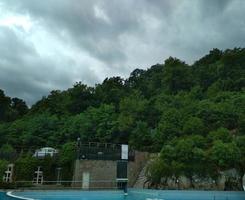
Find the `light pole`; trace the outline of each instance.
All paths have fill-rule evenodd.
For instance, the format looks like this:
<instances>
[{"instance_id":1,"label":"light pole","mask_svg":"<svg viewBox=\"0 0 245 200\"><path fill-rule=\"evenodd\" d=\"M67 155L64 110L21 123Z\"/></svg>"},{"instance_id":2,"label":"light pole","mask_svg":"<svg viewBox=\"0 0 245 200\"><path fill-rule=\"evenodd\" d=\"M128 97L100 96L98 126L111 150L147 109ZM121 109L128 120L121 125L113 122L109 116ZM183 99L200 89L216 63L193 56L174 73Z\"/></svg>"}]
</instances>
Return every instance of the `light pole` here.
<instances>
[{"instance_id":1,"label":"light pole","mask_svg":"<svg viewBox=\"0 0 245 200\"><path fill-rule=\"evenodd\" d=\"M59 167L57 169L56 167L57 173L57 179L56 183L57 185L61 185L61 169L63 168Z\"/></svg>"},{"instance_id":2,"label":"light pole","mask_svg":"<svg viewBox=\"0 0 245 200\"><path fill-rule=\"evenodd\" d=\"M77 139L77 159L80 159L80 154L81 140L79 136Z\"/></svg>"}]
</instances>

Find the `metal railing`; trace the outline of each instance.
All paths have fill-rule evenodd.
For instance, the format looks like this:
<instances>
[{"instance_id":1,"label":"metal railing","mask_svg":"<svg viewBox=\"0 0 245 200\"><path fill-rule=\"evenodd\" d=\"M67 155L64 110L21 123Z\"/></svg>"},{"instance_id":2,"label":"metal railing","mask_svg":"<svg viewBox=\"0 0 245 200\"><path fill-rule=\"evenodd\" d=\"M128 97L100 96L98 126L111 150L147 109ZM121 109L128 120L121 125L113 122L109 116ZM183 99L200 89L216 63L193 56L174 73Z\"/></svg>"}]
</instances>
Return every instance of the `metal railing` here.
<instances>
[{"instance_id":1,"label":"metal railing","mask_svg":"<svg viewBox=\"0 0 245 200\"><path fill-rule=\"evenodd\" d=\"M65 189L78 189L89 190L93 190L102 189L100 190L107 189L121 189L121 182L119 182L115 180L91 180L86 184L84 186L84 182L82 180L80 181L69 180L51 181L43 181L42 184L37 184L32 181L31 181L25 180L27 181L15 181L11 183L0 183L2 184L6 184L7 188L12 189L18 188L19 189L32 189L36 190L40 189L41 190L46 189L53 190L58 189L56 190Z\"/></svg>"},{"instance_id":2,"label":"metal railing","mask_svg":"<svg viewBox=\"0 0 245 200\"><path fill-rule=\"evenodd\" d=\"M90 143L84 143L78 144L77 149L77 158L79 159L98 160L121 160L121 146L120 144L104 143L88 142ZM129 149L128 156L128 160L130 161L134 161L135 157L135 151L131 149Z\"/></svg>"}]
</instances>

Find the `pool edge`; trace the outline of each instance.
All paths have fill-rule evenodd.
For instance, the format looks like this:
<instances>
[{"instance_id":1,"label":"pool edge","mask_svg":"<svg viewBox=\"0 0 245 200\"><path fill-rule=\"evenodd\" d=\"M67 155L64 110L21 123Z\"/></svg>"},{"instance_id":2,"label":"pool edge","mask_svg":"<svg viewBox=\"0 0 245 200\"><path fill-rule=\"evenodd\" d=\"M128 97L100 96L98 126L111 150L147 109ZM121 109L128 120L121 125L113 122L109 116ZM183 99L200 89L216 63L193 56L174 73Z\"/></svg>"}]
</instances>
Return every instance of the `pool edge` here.
<instances>
[{"instance_id":1,"label":"pool edge","mask_svg":"<svg viewBox=\"0 0 245 200\"><path fill-rule=\"evenodd\" d=\"M27 200L35 200L37 199L28 198L19 196L12 194L14 191L8 191L6 194L7 196L18 199Z\"/></svg>"}]
</instances>

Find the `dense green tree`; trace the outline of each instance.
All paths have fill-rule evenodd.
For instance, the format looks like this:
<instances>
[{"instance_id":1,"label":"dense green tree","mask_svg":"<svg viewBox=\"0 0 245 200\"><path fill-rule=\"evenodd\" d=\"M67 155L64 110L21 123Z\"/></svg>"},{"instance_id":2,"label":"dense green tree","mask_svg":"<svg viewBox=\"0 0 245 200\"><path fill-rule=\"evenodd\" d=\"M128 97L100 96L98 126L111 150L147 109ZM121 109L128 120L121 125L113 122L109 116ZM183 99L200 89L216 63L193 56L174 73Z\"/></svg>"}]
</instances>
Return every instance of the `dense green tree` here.
<instances>
[{"instance_id":1,"label":"dense green tree","mask_svg":"<svg viewBox=\"0 0 245 200\"><path fill-rule=\"evenodd\" d=\"M214 49L210 51L208 55L205 56L199 60L194 63L193 68L193 74L195 74L194 78L199 85L205 90L217 80L218 74L218 67L219 67L221 63L220 61L222 57L223 53L223 52L218 49Z\"/></svg>"},{"instance_id":2,"label":"dense green tree","mask_svg":"<svg viewBox=\"0 0 245 200\"><path fill-rule=\"evenodd\" d=\"M221 127L221 128L218 129L214 131L212 131L208 134L207 138L210 142L214 142L218 140L222 140L220 141L227 143L232 141L232 136L230 132L226 129Z\"/></svg>"},{"instance_id":3,"label":"dense green tree","mask_svg":"<svg viewBox=\"0 0 245 200\"><path fill-rule=\"evenodd\" d=\"M28 108L26 104L22 99L16 98L11 99L11 98L5 95L4 91L0 89L0 123L3 122L7 122L16 120L16 119L21 117L27 113L28 112Z\"/></svg>"},{"instance_id":4,"label":"dense green tree","mask_svg":"<svg viewBox=\"0 0 245 200\"><path fill-rule=\"evenodd\" d=\"M0 149L0 157L5 159L9 161L12 161L16 156L16 150L9 144L3 144Z\"/></svg>"},{"instance_id":5,"label":"dense green tree","mask_svg":"<svg viewBox=\"0 0 245 200\"><path fill-rule=\"evenodd\" d=\"M25 145L26 146L51 146L55 146L57 145L56 140L56 134L58 134L60 120L55 115L51 115L48 113L42 113L44 114L37 115L30 119L29 119L25 129L23 133L22 134L21 139Z\"/></svg>"},{"instance_id":6,"label":"dense green tree","mask_svg":"<svg viewBox=\"0 0 245 200\"><path fill-rule=\"evenodd\" d=\"M12 98L12 102L11 105L12 109L13 109L17 112L17 116L16 118L22 117L24 115L28 112L28 108L26 104L22 99L16 98Z\"/></svg>"},{"instance_id":7,"label":"dense green tree","mask_svg":"<svg viewBox=\"0 0 245 200\"><path fill-rule=\"evenodd\" d=\"M189 66L183 62L178 59L170 57L169 59L165 60L163 75L163 86L167 88L170 92L175 94L177 92L181 90L188 90L190 89L192 85L191 70L190 66Z\"/></svg>"},{"instance_id":8,"label":"dense green tree","mask_svg":"<svg viewBox=\"0 0 245 200\"><path fill-rule=\"evenodd\" d=\"M37 167L41 165L39 165L39 160L37 158L33 157L29 154L26 154L17 159L15 163L15 180L24 181L32 181L35 170L37 170Z\"/></svg>"},{"instance_id":9,"label":"dense green tree","mask_svg":"<svg viewBox=\"0 0 245 200\"><path fill-rule=\"evenodd\" d=\"M184 170L184 164L180 161L176 159L177 157L176 150L173 145L172 143L171 145L167 145L163 146L163 147L160 154L160 159L162 159L167 166L168 166L170 170L167 171L167 177L174 177L177 181L181 175L185 175L184 174L183 168Z\"/></svg>"},{"instance_id":10,"label":"dense green tree","mask_svg":"<svg viewBox=\"0 0 245 200\"><path fill-rule=\"evenodd\" d=\"M123 98L120 102L120 113L118 119L119 126L119 130L124 133L124 135L120 137L127 139L130 134L136 125L136 122L139 121L144 121L145 117L145 111L148 104L148 102L138 91L134 91L130 96Z\"/></svg>"},{"instance_id":11,"label":"dense green tree","mask_svg":"<svg viewBox=\"0 0 245 200\"><path fill-rule=\"evenodd\" d=\"M158 184L159 186L162 182L162 179L164 179L165 186L167 181L172 175L172 171L171 166L170 166L161 159L159 158L157 158L154 160L147 166L146 173L148 180L151 184L151 188L153 185L153 187L158 188Z\"/></svg>"},{"instance_id":12,"label":"dense green tree","mask_svg":"<svg viewBox=\"0 0 245 200\"><path fill-rule=\"evenodd\" d=\"M73 114L78 114L86 110L89 106L93 106L97 105L96 100L94 93L94 88L93 88L81 83L82 82L78 82L72 88L67 91L70 98L70 100L67 106L70 113L71 112Z\"/></svg>"},{"instance_id":13,"label":"dense green tree","mask_svg":"<svg viewBox=\"0 0 245 200\"><path fill-rule=\"evenodd\" d=\"M176 153L176 160L181 163L183 167L182 168L183 172L182 172L190 181L191 187L194 187L194 176L201 176L199 177L205 176L205 169L204 165L205 161L205 156L204 145L205 145L203 137L201 136L195 135L197 136L192 136L178 140L177 141L175 149Z\"/></svg>"},{"instance_id":14,"label":"dense green tree","mask_svg":"<svg viewBox=\"0 0 245 200\"><path fill-rule=\"evenodd\" d=\"M4 91L2 90L0 90L0 122L3 121L9 121L10 115L10 110L11 98L6 96L5 95Z\"/></svg>"},{"instance_id":15,"label":"dense green tree","mask_svg":"<svg viewBox=\"0 0 245 200\"><path fill-rule=\"evenodd\" d=\"M112 140L117 131L117 115L115 112L115 106L111 105L102 104L100 107L96 108L92 107L88 108L85 112L75 116L71 118L66 122L62 131L62 135L68 140L76 140L77 137L81 137L81 140L84 142L93 141L108 142Z\"/></svg>"},{"instance_id":16,"label":"dense green tree","mask_svg":"<svg viewBox=\"0 0 245 200\"><path fill-rule=\"evenodd\" d=\"M72 179L74 164L74 162L77 157L77 153L76 144L73 142L68 142L70 143L65 143L62 147L59 153L59 166L63 167L62 168L62 179L65 180L70 180Z\"/></svg>"},{"instance_id":17,"label":"dense green tree","mask_svg":"<svg viewBox=\"0 0 245 200\"><path fill-rule=\"evenodd\" d=\"M174 177L176 181L178 180L181 175L185 175L190 181L191 185L191 187L194 187L194 179L196 176L201 177L205 177L208 173L206 169L204 164L206 160L205 159L205 140L202 136L198 135L192 135L194 136L183 137L185 138L176 139L169 144L164 146L161 152L160 159L164 160L162 161L172 170L168 170L169 175L170 177Z\"/></svg>"},{"instance_id":18,"label":"dense green tree","mask_svg":"<svg viewBox=\"0 0 245 200\"><path fill-rule=\"evenodd\" d=\"M225 170L233 168L236 166L237 162L240 158L240 155L239 150L235 143L234 142L226 143L225 143L220 140L216 140L213 145L209 152L209 155L210 161L214 163L218 171L220 172L223 170Z\"/></svg>"},{"instance_id":19,"label":"dense green tree","mask_svg":"<svg viewBox=\"0 0 245 200\"><path fill-rule=\"evenodd\" d=\"M205 127L203 122L200 118L194 117L190 117L185 123L183 127L183 132L186 134L201 134L201 135L205 133Z\"/></svg>"},{"instance_id":20,"label":"dense green tree","mask_svg":"<svg viewBox=\"0 0 245 200\"><path fill-rule=\"evenodd\" d=\"M140 121L136 123L136 128L133 130L131 135L129 139L129 144L135 148L144 151L151 151L151 150L153 143L153 137L154 131L149 128L145 122Z\"/></svg>"},{"instance_id":21,"label":"dense green tree","mask_svg":"<svg viewBox=\"0 0 245 200\"><path fill-rule=\"evenodd\" d=\"M236 165L235 167L239 175L239 180L240 190L244 189L243 188L243 178L245 174L245 136L241 136L237 138L236 137L235 143L236 141L236 146L238 147L239 151L239 157L237 161L236 159Z\"/></svg>"},{"instance_id":22,"label":"dense green tree","mask_svg":"<svg viewBox=\"0 0 245 200\"><path fill-rule=\"evenodd\" d=\"M181 136L182 132L182 128L183 124L182 117L181 113L176 109L174 108L170 108L164 112L158 125L156 130L155 141L156 139L156 144L158 144L158 146L160 149L162 145L175 138Z\"/></svg>"},{"instance_id":23,"label":"dense green tree","mask_svg":"<svg viewBox=\"0 0 245 200\"><path fill-rule=\"evenodd\" d=\"M113 77L111 78L107 78L104 80L102 84L100 84L96 85L95 90L95 94L98 99L100 103L109 104L113 104L118 111L120 99L124 97L126 90L124 84L124 80L120 77Z\"/></svg>"}]
</instances>

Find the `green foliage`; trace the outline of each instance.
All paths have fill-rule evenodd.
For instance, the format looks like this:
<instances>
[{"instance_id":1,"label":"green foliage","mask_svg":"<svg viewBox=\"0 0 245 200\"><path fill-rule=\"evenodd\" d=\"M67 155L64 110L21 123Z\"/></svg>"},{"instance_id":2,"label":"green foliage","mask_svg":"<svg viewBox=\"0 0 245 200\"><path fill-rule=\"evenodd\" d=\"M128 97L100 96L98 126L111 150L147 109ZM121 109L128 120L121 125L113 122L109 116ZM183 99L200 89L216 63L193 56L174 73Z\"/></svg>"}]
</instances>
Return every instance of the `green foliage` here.
<instances>
[{"instance_id":1,"label":"green foliage","mask_svg":"<svg viewBox=\"0 0 245 200\"><path fill-rule=\"evenodd\" d=\"M138 122L137 123L136 127L133 131L130 137L130 145L133 147L142 151L150 151L152 147L153 141L153 132L152 130L148 128L147 123L140 121Z\"/></svg>"},{"instance_id":2,"label":"green foliage","mask_svg":"<svg viewBox=\"0 0 245 200\"><path fill-rule=\"evenodd\" d=\"M136 121L142 119L143 116L147 106L148 102L138 91L133 91L133 93L128 97L126 97L120 101L120 109L119 122L119 126L120 130L124 131L131 130L132 126L134 125Z\"/></svg>"},{"instance_id":3,"label":"green foliage","mask_svg":"<svg viewBox=\"0 0 245 200\"><path fill-rule=\"evenodd\" d=\"M85 85L80 82L74 85L73 88L68 90L68 95L63 96L65 97L69 96L69 101L67 104L67 108L64 109L64 110L68 108L68 111L73 114L78 114L82 112L88 108L89 106L93 106L96 105L96 100L94 96L94 89Z\"/></svg>"},{"instance_id":4,"label":"green foliage","mask_svg":"<svg viewBox=\"0 0 245 200\"><path fill-rule=\"evenodd\" d=\"M163 114L156 130L156 141L159 146L164 144L170 140L174 139L176 137L180 136L182 133L182 119L183 119L180 112L176 109L174 108L170 108L163 113Z\"/></svg>"},{"instance_id":5,"label":"green foliage","mask_svg":"<svg viewBox=\"0 0 245 200\"><path fill-rule=\"evenodd\" d=\"M192 182L192 179L194 175L198 175L202 176L202 173L204 173L203 169L204 159L203 140L204 139L200 136L193 136L185 138L184 138L177 141L175 149L176 151L176 160L183 164L183 172Z\"/></svg>"},{"instance_id":6,"label":"green foliage","mask_svg":"<svg viewBox=\"0 0 245 200\"><path fill-rule=\"evenodd\" d=\"M59 153L59 166L62 167L62 171L61 175L63 180L70 180L72 179L74 164L74 162L76 158L76 144L74 142L71 142L64 144L61 149Z\"/></svg>"},{"instance_id":7,"label":"green foliage","mask_svg":"<svg viewBox=\"0 0 245 200\"><path fill-rule=\"evenodd\" d=\"M201 135L205 133L205 127L203 122L202 119L201 119L197 117L190 117L185 123L183 128L183 132L186 134L201 134Z\"/></svg>"},{"instance_id":8,"label":"green foliage","mask_svg":"<svg viewBox=\"0 0 245 200\"><path fill-rule=\"evenodd\" d=\"M163 80L163 84L167 89L169 91L174 94L181 90L188 90L191 88L192 82L191 67L190 67L186 64L178 59L170 57L169 59L165 60L164 70L163 71L164 75Z\"/></svg>"},{"instance_id":9,"label":"green foliage","mask_svg":"<svg viewBox=\"0 0 245 200\"><path fill-rule=\"evenodd\" d=\"M18 98L11 98L5 95L4 91L0 89L0 123L3 122L7 122L15 120L23 116L28 112L28 108L25 102L22 100Z\"/></svg>"},{"instance_id":10,"label":"green foliage","mask_svg":"<svg viewBox=\"0 0 245 200\"><path fill-rule=\"evenodd\" d=\"M38 159L33 157L29 154L25 155L24 155L17 159L15 163L15 176L16 174L15 180L26 181L32 181L33 179L34 173L37 168L38 165L39 167L39 161Z\"/></svg>"},{"instance_id":11,"label":"green foliage","mask_svg":"<svg viewBox=\"0 0 245 200\"><path fill-rule=\"evenodd\" d=\"M59 153L59 160L60 164L69 164L71 161L75 160L76 156L76 144L74 142L71 142L64 144L61 149Z\"/></svg>"},{"instance_id":12,"label":"green foliage","mask_svg":"<svg viewBox=\"0 0 245 200\"><path fill-rule=\"evenodd\" d=\"M190 136L186 136L178 139L177 138L173 140L168 144L163 146L159 159L161 160L155 162L163 162L165 167L166 166L169 168L164 171L168 174L162 174L162 178L167 179L170 177L175 178L176 181L181 175L185 175L190 181L192 186L194 187L193 182L194 176L203 177L207 176L207 171L205 168L205 150L204 150L206 143L205 138L199 135L194 135Z\"/></svg>"},{"instance_id":13,"label":"green foliage","mask_svg":"<svg viewBox=\"0 0 245 200\"><path fill-rule=\"evenodd\" d=\"M245 136L239 136L236 140L236 142L235 140L237 146L239 150L239 156L240 156L238 160L237 159L237 164L236 168L238 171L240 175L240 179L242 179L245 173Z\"/></svg>"},{"instance_id":14,"label":"green foliage","mask_svg":"<svg viewBox=\"0 0 245 200\"><path fill-rule=\"evenodd\" d=\"M113 77L111 78L107 78L102 82L104 83L96 85L95 91L95 95L97 96L99 103L100 104L112 104L118 109L121 98L125 97L126 92L124 84L124 80L120 77Z\"/></svg>"},{"instance_id":15,"label":"green foliage","mask_svg":"<svg viewBox=\"0 0 245 200\"><path fill-rule=\"evenodd\" d=\"M212 131L209 133L207 137L209 141L214 142L218 140L222 140L220 141L227 143L232 141L232 137L230 133L227 129L223 128L219 128L218 130Z\"/></svg>"},{"instance_id":16,"label":"green foliage","mask_svg":"<svg viewBox=\"0 0 245 200\"><path fill-rule=\"evenodd\" d=\"M45 180L53 181L56 180L56 175L57 175L56 171L58 166L57 163L57 159L50 156L46 156L41 160L39 162L41 166L43 171L44 179Z\"/></svg>"},{"instance_id":17,"label":"green foliage","mask_svg":"<svg viewBox=\"0 0 245 200\"><path fill-rule=\"evenodd\" d=\"M119 131L124 134L119 135L119 139L122 141L128 141L130 135L136 126L137 121L145 121L145 113L147 108L148 102L140 93L139 91L133 91L131 95L122 99L120 102L119 111L118 121L118 125Z\"/></svg>"},{"instance_id":18,"label":"green foliage","mask_svg":"<svg viewBox=\"0 0 245 200\"><path fill-rule=\"evenodd\" d=\"M0 149L0 157L5 159L9 161L13 160L16 156L16 152L14 148L9 144L3 144Z\"/></svg>"},{"instance_id":19,"label":"green foliage","mask_svg":"<svg viewBox=\"0 0 245 200\"><path fill-rule=\"evenodd\" d=\"M56 146L58 142L59 144L59 137L57 136L59 133L60 121L57 116L56 116L45 112L40 114L34 115L31 117L27 117L20 120L17 120L11 124L10 125L7 129L6 131L9 132L9 137L7 138L7 142L11 143L16 146L21 147L21 146L28 147L32 147L37 148L41 146L51 146L49 145Z\"/></svg>"},{"instance_id":20,"label":"green foliage","mask_svg":"<svg viewBox=\"0 0 245 200\"><path fill-rule=\"evenodd\" d=\"M147 166L146 172L148 179L151 183L157 184L157 185L161 183L162 176L163 177L167 178L171 177L172 173L172 171L171 166L170 166L167 164L161 159L158 158L153 161Z\"/></svg>"},{"instance_id":21,"label":"green foliage","mask_svg":"<svg viewBox=\"0 0 245 200\"><path fill-rule=\"evenodd\" d=\"M93 141L108 142L112 140L114 135L115 133L116 135L117 127L117 115L115 112L115 106L111 105L102 104L101 106L97 108L91 107L89 108L84 112L80 114L70 118L68 120L64 125L64 127L62 131L62 134L68 136L66 137L72 141L76 140L77 137L80 137L83 142Z\"/></svg>"},{"instance_id":22,"label":"green foliage","mask_svg":"<svg viewBox=\"0 0 245 200\"><path fill-rule=\"evenodd\" d=\"M236 166L236 163L240 157L239 150L235 143L223 143L222 141L218 140L216 141L215 141L209 153L210 160L219 168L225 170L223 169L228 169Z\"/></svg>"},{"instance_id":23,"label":"green foliage","mask_svg":"<svg viewBox=\"0 0 245 200\"><path fill-rule=\"evenodd\" d=\"M8 163L8 161L4 160L0 160L0 177L3 177L5 171L6 171Z\"/></svg>"},{"instance_id":24,"label":"green foliage","mask_svg":"<svg viewBox=\"0 0 245 200\"><path fill-rule=\"evenodd\" d=\"M12 102L11 106L14 111L15 109L16 114L15 118L19 118L26 114L28 112L28 108L26 104L22 99L16 98L12 98Z\"/></svg>"},{"instance_id":25,"label":"green foliage","mask_svg":"<svg viewBox=\"0 0 245 200\"><path fill-rule=\"evenodd\" d=\"M14 169L15 171L15 180L20 181L32 181L34 177L34 172L38 169L36 168L41 167L41 169L43 172L44 180L48 181L52 181L56 180L56 170L58 166L58 162L56 158L54 157L47 156L41 159L34 157L31 154L27 153L28 154L23 154L16 160ZM62 166L64 165L59 165Z\"/></svg>"}]
</instances>

